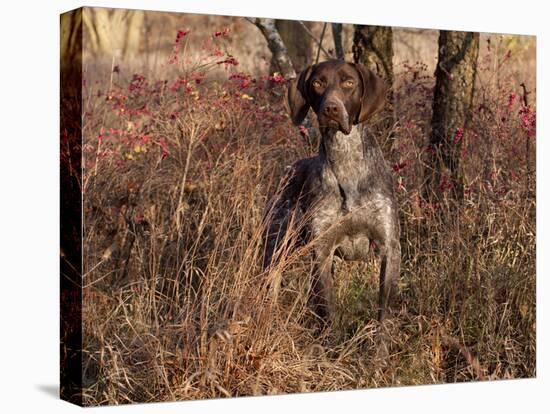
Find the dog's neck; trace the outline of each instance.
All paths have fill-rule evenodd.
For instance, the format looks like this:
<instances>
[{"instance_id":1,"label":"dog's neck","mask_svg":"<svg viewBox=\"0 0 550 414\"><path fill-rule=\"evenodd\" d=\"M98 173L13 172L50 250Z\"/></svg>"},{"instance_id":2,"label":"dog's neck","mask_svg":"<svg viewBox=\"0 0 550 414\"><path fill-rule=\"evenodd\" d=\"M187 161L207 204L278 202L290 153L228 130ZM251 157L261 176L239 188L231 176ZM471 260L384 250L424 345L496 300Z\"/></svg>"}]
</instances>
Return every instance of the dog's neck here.
<instances>
[{"instance_id":1,"label":"dog's neck","mask_svg":"<svg viewBox=\"0 0 550 414\"><path fill-rule=\"evenodd\" d=\"M349 135L347 135L335 129L326 129L322 130L319 152L321 157L330 165L337 165L343 162L348 162L354 159L359 160L362 156L362 148L361 129L356 125L354 125Z\"/></svg>"},{"instance_id":2,"label":"dog's neck","mask_svg":"<svg viewBox=\"0 0 550 414\"><path fill-rule=\"evenodd\" d=\"M366 179L368 175L376 172L377 168L375 164L381 159L382 155L376 140L367 133L367 125L354 125L350 133L346 135L341 132L333 130L326 130L322 131L319 155L324 166L324 178L329 185L337 185L339 191L343 198L346 208L351 209L360 198L359 193L360 182Z\"/></svg>"},{"instance_id":3,"label":"dog's neck","mask_svg":"<svg viewBox=\"0 0 550 414\"><path fill-rule=\"evenodd\" d=\"M363 164L370 159L376 157L370 157L374 153L380 150L375 139L368 134L366 123L353 126L350 134L346 135L339 131L332 129L326 129L322 131L320 143L319 154L321 158L327 165L336 170L345 169L349 172L353 172L350 168L360 167L354 163Z\"/></svg>"}]
</instances>

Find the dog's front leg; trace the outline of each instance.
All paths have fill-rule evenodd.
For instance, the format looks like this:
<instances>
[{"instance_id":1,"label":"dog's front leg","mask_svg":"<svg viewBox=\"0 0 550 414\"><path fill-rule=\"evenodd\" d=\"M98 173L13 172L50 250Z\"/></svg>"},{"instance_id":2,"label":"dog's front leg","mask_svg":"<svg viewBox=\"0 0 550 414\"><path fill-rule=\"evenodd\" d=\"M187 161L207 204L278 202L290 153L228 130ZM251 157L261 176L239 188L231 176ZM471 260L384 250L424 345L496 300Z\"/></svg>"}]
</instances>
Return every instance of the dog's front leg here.
<instances>
[{"instance_id":1,"label":"dog's front leg","mask_svg":"<svg viewBox=\"0 0 550 414\"><path fill-rule=\"evenodd\" d=\"M333 281L333 253L334 252L324 247L322 247L315 250L315 261L313 271L312 291L311 298L312 306L315 313L325 324L329 322L330 309L332 305Z\"/></svg>"}]
</instances>

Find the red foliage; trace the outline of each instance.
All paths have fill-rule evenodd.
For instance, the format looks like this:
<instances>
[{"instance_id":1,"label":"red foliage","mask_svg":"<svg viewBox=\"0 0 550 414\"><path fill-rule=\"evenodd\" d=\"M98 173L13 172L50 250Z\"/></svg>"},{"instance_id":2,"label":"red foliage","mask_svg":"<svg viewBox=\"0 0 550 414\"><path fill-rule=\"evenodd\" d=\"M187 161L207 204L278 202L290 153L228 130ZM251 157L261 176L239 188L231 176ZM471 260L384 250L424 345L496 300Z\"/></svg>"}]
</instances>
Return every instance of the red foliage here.
<instances>
[{"instance_id":1,"label":"red foliage","mask_svg":"<svg viewBox=\"0 0 550 414\"><path fill-rule=\"evenodd\" d=\"M238 69L239 61L219 45L230 36L229 29L214 31L201 45L202 55L191 61L181 56L183 43L192 39L189 30L181 30L177 33L169 63L184 63L177 76L161 80L147 79L143 74L135 73L123 87L116 85L105 94L105 102L109 111L108 115L95 116L92 110L85 112L86 119L103 119L94 126L84 149L86 168L109 160L119 167L154 156L160 162L169 157L176 157L180 149L175 148L177 141L165 128L173 128L200 115L213 120L195 134L203 149L196 154L197 162L204 163L204 171L209 171L217 165L209 158L213 154L230 154L236 147L236 134L257 134L263 144L284 142L293 145L305 145L309 131L303 126L293 127L280 100L274 105L271 88L283 88L287 80L279 73L257 77ZM451 139L454 144L461 143L460 160L465 173L464 194L468 198L481 190L504 195L516 182L523 182L528 158L526 154L526 141L536 137L536 109L528 104L515 84L504 79L501 88L484 90L481 84L468 124L456 129ZM420 195L427 158L436 155L437 148L427 142L431 132L431 119L433 95L433 75L422 62L412 65L405 63L401 72L396 72L395 102L400 102L392 158L390 164L394 173L398 175L398 188L400 196L413 200L424 209L438 209L440 205L427 203ZM480 177L480 165L489 165L488 156L494 157L502 174L483 172L488 177ZM442 193L455 187L448 175L442 174L438 187ZM490 65L480 65L480 72L493 70ZM504 65L510 58L507 53L499 61Z\"/></svg>"}]
</instances>

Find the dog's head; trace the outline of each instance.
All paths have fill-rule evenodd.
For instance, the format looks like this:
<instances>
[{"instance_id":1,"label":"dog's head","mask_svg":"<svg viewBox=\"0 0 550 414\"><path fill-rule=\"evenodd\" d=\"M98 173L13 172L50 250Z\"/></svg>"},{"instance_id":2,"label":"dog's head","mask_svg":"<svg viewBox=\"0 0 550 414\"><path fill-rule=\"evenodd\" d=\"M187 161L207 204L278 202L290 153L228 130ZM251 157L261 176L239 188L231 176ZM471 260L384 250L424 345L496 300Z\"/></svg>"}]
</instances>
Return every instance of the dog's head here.
<instances>
[{"instance_id":1,"label":"dog's head","mask_svg":"<svg viewBox=\"0 0 550 414\"><path fill-rule=\"evenodd\" d=\"M303 70L298 77L290 82L287 96L290 114L293 122L297 125L302 122L311 106L318 118L320 129L335 129L347 134L351 133L352 125L364 122L373 114L381 109L384 105L387 88L383 80L362 65L338 60L329 60L309 67Z\"/></svg>"}]
</instances>

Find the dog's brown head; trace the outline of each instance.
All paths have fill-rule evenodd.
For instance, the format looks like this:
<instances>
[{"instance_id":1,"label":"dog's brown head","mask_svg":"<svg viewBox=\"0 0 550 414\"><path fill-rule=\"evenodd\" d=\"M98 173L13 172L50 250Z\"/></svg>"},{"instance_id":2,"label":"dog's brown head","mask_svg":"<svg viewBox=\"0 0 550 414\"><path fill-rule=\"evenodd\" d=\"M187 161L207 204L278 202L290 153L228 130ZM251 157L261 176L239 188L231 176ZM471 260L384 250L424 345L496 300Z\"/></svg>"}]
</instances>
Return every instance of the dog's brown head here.
<instances>
[{"instance_id":1,"label":"dog's brown head","mask_svg":"<svg viewBox=\"0 0 550 414\"><path fill-rule=\"evenodd\" d=\"M318 118L320 128L336 129L346 134L351 133L352 125L364 122L373 114L384 106L387 88L384 82L370 70L359 64L351 63L338 60L329 60L309 67L303 70L297 78L290 83L288 91L288 103L292 121L297 125L303 121L310 107L314 110Z\"/></svg>"}]
</instances>

